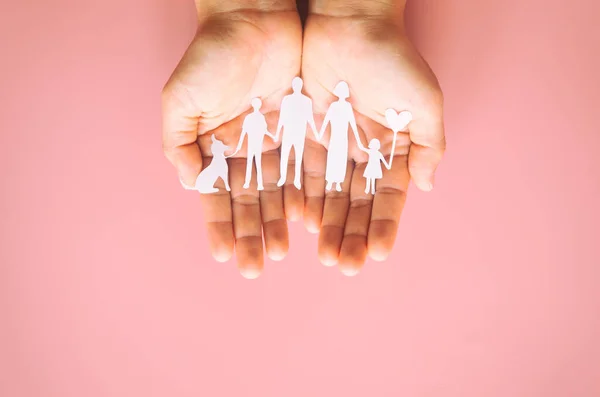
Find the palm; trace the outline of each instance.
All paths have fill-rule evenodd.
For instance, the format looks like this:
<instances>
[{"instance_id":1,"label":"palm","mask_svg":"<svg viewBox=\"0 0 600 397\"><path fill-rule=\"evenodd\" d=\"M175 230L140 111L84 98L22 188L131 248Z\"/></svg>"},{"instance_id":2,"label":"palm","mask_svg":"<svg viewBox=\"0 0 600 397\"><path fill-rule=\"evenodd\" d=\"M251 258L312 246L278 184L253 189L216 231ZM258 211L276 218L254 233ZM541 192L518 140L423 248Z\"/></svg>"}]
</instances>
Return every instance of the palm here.
<instances>
[{"instance_id":1,"label":"palm","mask_svg":"<svg viewBox=\"0 0 600 397\"><path fill-rule=\"evenodd\" d=\"M197 35L178 66L164 91L165 137L166 146L173 147L170 154L166 147L167 155L180 171L182 180L187 184L192 184L196 175L210 163L210 138L213 134L233 150L238 145L243 119L249 110L252 98L261 98L263 102L261 112L265 114L271 133L276 125L279 104L291 81L299 73L301 53L301 30L296 12L269 13L235 12L212 18L202 24ZM267 253L274 259L281 259L287 251L287 229L282 204L282 191L276 187L279 168L278 144L265 137L262 164L265 192L257 192L256 171L250 189L242 189L246 164L246 143L233 159L228 160L231 193L227 192L222 181L217 182L219 193L202 196L212 253L216 259L224 261L230 259L235 242L239 268L247 277L256 277L263 266L263 224Z\"/></svg>"},{"instance_id":2,"label":"palm","mask_svg":"<svg viewBox=\"0 0 600 397\"><path fill-rule=\"evenodd\" d=\"M308 20L305 32L302 69L307 92L313 99L316 111L322 117L333 100L332 90L339 81L346 81L351 89L350 101L353 106L362 144L366 146L374 137L381 141L381 151L387 159L391 153L394 134L386 125L384 113L389 107L399 111L410 110L416 120L410 125L411 133L398 133L395 149L393 166L377 183L377 193L374 197L364 192L366 182L363 176L367 154L361 150L352 135L349 141L349 158L354 162L348 170L342 193L329 193L324 200L319 194L325 169L325 150L328 144L327 133L321 143L316 143L308 134L307 155L312 160L305 162L306 174L312 176L313 187L306 183L307 199L306 223L310 230L320 229L319 250L321 261L328 265L339 264L346 274L355 274L362 265L368 253L375 259L384 259L392 248L410 177L409 166L409 154L412 149L413 125L417 131L430 114L441 113L441 101L438 84L432 72L399 28L390 22L312 15ZM417 151L427 149L417 145Z\"/></svg>"},{"instance_id":3,"label":"palm","mask_svg":"<svg viewBox=\"0 0 600 397\"><path fill-rule=\"evenodd\" d=\"M231 16L212 19L202 25L171 79L169 93L180 101L198 118L198 134L202 136L214 133L228 144L236 144L239 136L242 117L250 108L251 99L259 96L263 101L262 113L267 113L277 111L281 98L289 86L291 79L297 75L300 67L299 28L294 22L297 17L292 13L236 13ZM266 147L265 150L274 149L272 145Z\"/></svg>"}]
</instances>

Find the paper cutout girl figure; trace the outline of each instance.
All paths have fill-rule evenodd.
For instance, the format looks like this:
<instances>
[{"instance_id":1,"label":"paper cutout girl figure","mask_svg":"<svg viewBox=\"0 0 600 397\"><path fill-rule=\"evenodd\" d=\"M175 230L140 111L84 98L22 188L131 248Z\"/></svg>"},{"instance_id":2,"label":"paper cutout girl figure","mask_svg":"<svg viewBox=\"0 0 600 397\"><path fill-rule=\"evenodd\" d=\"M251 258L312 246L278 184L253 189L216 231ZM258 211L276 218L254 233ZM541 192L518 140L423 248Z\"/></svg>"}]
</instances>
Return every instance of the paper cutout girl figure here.
<instances>
[{"instance_id":1,"label":"paper cutout girl figure","mask_svg":"<svg viewBox=\"0 0 600 397\"><path fill-rule=\"evenodd\" d=\"M262 166L261 162L262 156L262 147L265 134L275 141L276 137L267 130L267 123L265 117L260 111L263 102L258 98L254 98L251 103L253 108L253 112L247 115L243 121L242 132L235 152L227 158L234 156L242 147L245 136L248 135L248 140L247 163L245 181L243 188L248 189L251 182L253 161L255 163L257 172L257 190L264 190L262 172Z\"/></svg>"},{"instance_id":2,"label":"paper cutout girl figure","mask_svg":"<svg viewBox=\"0 0 600 397\"><path fill-rule=\"evenodd\" d=\"M392 165L394 149L392 147L392 152L390 156L390 162L388 163L379 149L381 145L379 139L372 139L369 143L368 149L363 150L369 154L368 162L363 175L366 179L365 193L375 194L375 181L382 178L382 169L381 164L382 162L389 171Z\"/></svg>"},{"instance_id":3,"label":"paper cutout girl figure","mask_svg":"<svg viewBox=\"0 0 600 397\"><path fill-rule=\"evenodd\" d=\"M212 134L211 138L212 142L211 147L212 159L209 165L199 174L193 187L185 185L182 180L181 182L184 188L188 190L196 190L203 194L217 193L219 189L213 186L220 177L223 180L227 191L231 190L229 185L228 176L228 166L224 152L230 148Z\"/></svg>"},{"instance_id":4,"label":"paper cutout girl figure","mask_svg":"<svg viewBox=\"0 0 600 397\"><path fill-rule=\"evenodd\" d=\"M295 166L294 185L297 189L301 189L301 170L307 126L309 124L317 140L320 140L317 130L314 118L312 100L308 97L302 94L303 80L299 77L295 77L292 82L293 94L284 97L280 109L280 116L277 131L275 137L275 141L277 141L282 130L284 130L281 148L280 177L277 186L284 186L287 176L289 154L293 147L295 154Z\"/></svg>"},{"instance_id":5,"label":"paper cutout girl figure","mask_svg":"<svg viewBox=\"0 0 600 397\"><path fill-rule=\"evenodd\" d=\"M392 165L397 138L397 133L404 129L408 125L412 119L411 113L407 111L399 113L392 109L388 109L385 113L387 123L394 133L389 163L385 159L383 155L379 150L381 145L379 139L372 139L369 143L369 149L360 149L368 153L369 157L368 162L363 175L366 179L365 193L375 194L375 188L376 180L382 178L382 173L381 162L389 171Z\"/></svg>"},{"instance_id":6,"label":"paper cutout girl figure","mask_svg":"<svg viewBox=\"0 0 600 397\"><path fill-rule=\"evenodd\" d=\"M331 124L331 135L328 148L326 171L326 188L329 192L335 183L337 192L342 191L341 185L345 178L347 169L348 151L348 126L350 126L354 134L358 147L362 150L366 150L359 137L353 109L350 103L346 100L349 96L349 88L347 83L342 81L337 84L333 92L339 99L331 104L326 114L319 136L322 137L328 124Z\"/></svg>"}]
</instances>

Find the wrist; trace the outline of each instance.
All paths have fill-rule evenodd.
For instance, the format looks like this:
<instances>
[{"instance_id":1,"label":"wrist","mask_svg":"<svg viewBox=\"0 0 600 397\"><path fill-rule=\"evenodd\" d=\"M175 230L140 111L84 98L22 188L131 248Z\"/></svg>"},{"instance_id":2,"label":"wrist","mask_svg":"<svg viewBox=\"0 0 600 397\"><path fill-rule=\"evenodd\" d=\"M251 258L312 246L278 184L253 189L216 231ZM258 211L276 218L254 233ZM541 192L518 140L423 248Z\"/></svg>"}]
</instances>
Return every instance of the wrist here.
<instances>
[{"instance_id":1,"label":"wrist","mask_svg":"<svg viewBox=\"0 0 600 397\"><path fill-rule=\"evenodd\" d=\"M406 0L310 0L309 14L319 14L338 17L362 17L389 18L403 18Z\"/></svg>"},{"instance_id":2,"label":"wrist","mask_svg":"<svg viewBox=\"0 0 600 397\"><path fill-rule=\"evenodd\" d=\"M241 11L256 11L261 12L284 11L289 11L296 10L296 0L195 0L197 10L199 18L200 18L214 14Z\"/></svg>"}]
</instances>

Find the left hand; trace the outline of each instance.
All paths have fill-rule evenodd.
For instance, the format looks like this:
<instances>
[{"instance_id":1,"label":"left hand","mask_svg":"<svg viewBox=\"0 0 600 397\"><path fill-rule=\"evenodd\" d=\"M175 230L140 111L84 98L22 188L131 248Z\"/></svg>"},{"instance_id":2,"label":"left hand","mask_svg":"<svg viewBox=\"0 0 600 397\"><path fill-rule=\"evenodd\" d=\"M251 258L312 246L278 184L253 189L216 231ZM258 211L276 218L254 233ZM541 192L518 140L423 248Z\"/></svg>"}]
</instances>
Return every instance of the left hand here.
<instances>
[{"instance_id":1,"label":"left hand","mask_svg":"<svg viewBox=\"0 0 600 397\"><path fill-rule=\"evenodd\" d=\"M384 114L388 108L412 113L413 119L408 127L409 133L398 133L393 166L377 183L376 196L364 193L365 180L363 174L368 159L352 136L349 142L349 159L355 161L348 169L342 192L328 192L325 196L326 139L320 144L307 134L304 165L306 201L304 219L308 231L320 232L318 249L321 262L329 266L338 264L345 275L356 275L369 255L372 259L381 261L387 258L393 247L410 179L424 192L433 189L434 173L445 151L445 142L442 109L442 93L434 74L406 36L402 20L403 4L388 5L395 2L364 1L359 11L347 6L347 0L315 0L305 28L302 71L307 94L313 99L316 115L323 115L334 98L331 92L339 81L347 81L351 92L349 100L353 105L361 139L367 147L370 139L377 138L381 141L381 151L386 157L390 154L394 133L387 125Z\"/></svg>"}]
</instances>

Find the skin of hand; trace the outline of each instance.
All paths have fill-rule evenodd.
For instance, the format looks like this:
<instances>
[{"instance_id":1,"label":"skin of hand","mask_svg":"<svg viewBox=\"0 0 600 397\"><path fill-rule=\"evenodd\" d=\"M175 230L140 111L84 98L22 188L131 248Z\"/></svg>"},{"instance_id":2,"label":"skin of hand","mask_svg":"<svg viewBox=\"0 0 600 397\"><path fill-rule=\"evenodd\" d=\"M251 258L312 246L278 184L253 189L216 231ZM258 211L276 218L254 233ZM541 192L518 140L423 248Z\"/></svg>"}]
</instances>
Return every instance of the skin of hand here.
<instances>
[{"instance_id":1,"label":"skin of hand","mask_svg":"<svg viewBox=\"0 0 600 397\"><path fill-rule=\"evenodd\" d=\"M162 96L163 116L163 147L166 158L174 165L181 180L186 185L193 186L198 175L210 162L211 134L223 141L230 149L228 154L233 153L241 134L243 118L251 111L250 103L253 98L259 98L264 102L260 111L265 115L270 129L276 126L281 100L288 90L292 79L301 72L302 29L294 0L197 0L199 24L197 34L164 88ZM200 196L206 222L211 253L217 261L227 261L232 257L235 246L238 268L245 278L257 278L263 268L263 234L267 255L274 260L281 260L287 254L289 242L283 195L288 187L278 188L276 184L279 177L279 160L278 145L269 139L264 139L262 165L265 190L258 193L254 169L250 190L242 189L245 176L247 139L236 157L228 159L231 192L226 191L221 180L217 181L218 193ZM303 197L291 192L285 196L290 208L303 208Z\"/></svg>"},{"instance_id":2,"label":"skin of hand","mask_svg":"<svg viewBox=\"0 0 600 397\"><path fill-rule=\"evenodd\" d=\"M319 234L319 258L323 264L329 266L338 265L343 273L350 276L357 274L368 256L377 261L384 261L393 249L410 179L422 190L429 191L433 188L434 174L445 150L442 91L434 74L406 36L403 19L405 2L400 0L312 0L304 34L302 74L307 94L312 98L318 119L322 120L330 103L337 99L331 94L338 81L346 81L350 88L350 96L363 145L373 138L381 140L381 151L385 157L390 155L394 133L387 125L384 114L389 107L399 111L411 111L413 118L405 132L398 132L393 165L377 183L377 193L373 196L364 192L365 179L363 175L368 157L358 146L352 134L349 135L349 166L342 192L325 192L326 150L329 138L328 132L320 143L307 136L304 166L304 183L305 197L304 222L308 230Z\"/></svg>"}]
</instances>

